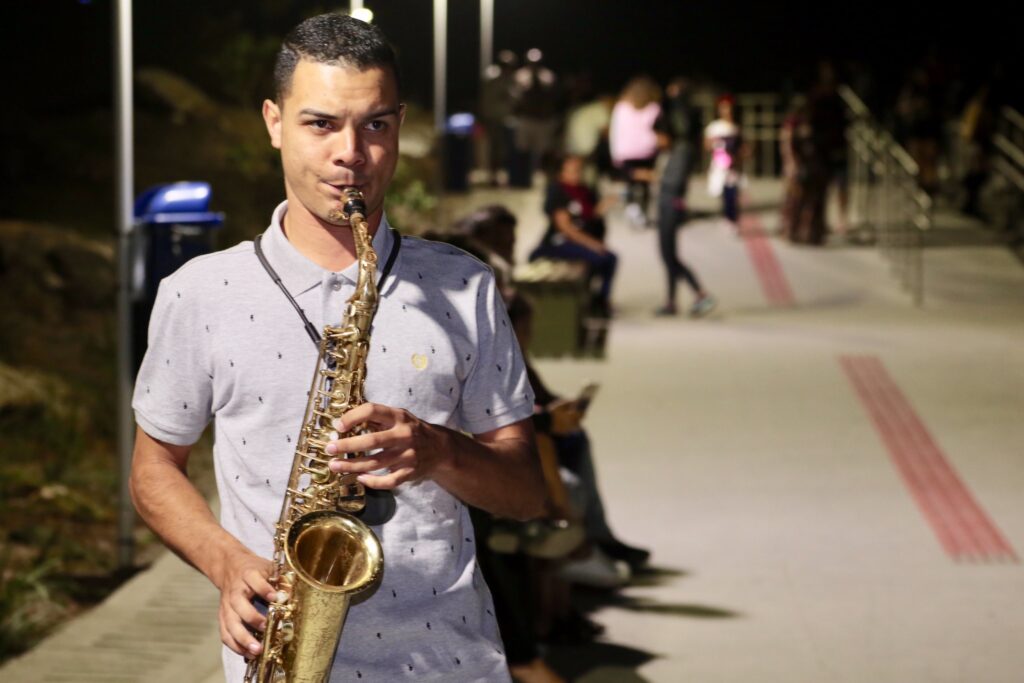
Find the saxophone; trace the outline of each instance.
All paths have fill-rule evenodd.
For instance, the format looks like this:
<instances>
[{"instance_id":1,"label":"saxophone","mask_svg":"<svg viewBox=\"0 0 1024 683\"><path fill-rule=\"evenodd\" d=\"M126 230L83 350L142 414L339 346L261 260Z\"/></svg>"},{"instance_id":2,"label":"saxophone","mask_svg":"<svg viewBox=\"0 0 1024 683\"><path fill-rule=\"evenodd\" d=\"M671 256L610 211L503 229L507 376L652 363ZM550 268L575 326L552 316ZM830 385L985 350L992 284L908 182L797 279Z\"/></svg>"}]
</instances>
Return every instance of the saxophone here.
<instances>
[{"instance_id":1,"label":"saxophone","mask_svg":"<svg viewBox=\"0 0 1024 683\"><path fill-rule=\"evenodd\" d=\"M249 661L244 683L321 683L327 680L352 596L376 583L383 571L383 552L379 541L368 525L354 516L365 508L365 490L353 474L334 474L328 468L329 457L324 450L330 440L365 432L364 427L338 435L331 422L362 402L371 323L377 307L378 295L375 281L377 256L373 249L365 217L366 205L359 190L346 188L343 207L337 217L348 220L353 232L359 269L357 284L339 327L325 326L319 348L318 360L274 540L272 584L277 590L277 599L268 605L262 655ZM341 456L348 458L360 456L362 452Z\"/></svg>"}]
</instances>

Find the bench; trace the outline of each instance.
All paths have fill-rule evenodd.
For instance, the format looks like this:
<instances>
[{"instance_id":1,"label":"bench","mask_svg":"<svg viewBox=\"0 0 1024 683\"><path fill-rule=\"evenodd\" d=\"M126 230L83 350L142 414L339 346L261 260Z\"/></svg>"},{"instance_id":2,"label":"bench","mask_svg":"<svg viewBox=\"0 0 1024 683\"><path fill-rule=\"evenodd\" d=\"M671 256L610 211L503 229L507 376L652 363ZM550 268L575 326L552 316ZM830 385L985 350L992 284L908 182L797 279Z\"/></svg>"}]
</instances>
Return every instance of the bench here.
<instances>
[{"instance_id":1,"label":"bench","mask_svg":"<svg viewBox=\"0 0 1024 683\"><path fill-rule=\"evenodd\" d=\"M514 281L517 289L530 300L534 308L532 335L529 351L536 358L569 356L578 357L603 357L608 324L607 319L591 317L589 313L590 296L587 264L578 261L539 259L519 266L514 270Z\"/></svg>"}]
</instances>

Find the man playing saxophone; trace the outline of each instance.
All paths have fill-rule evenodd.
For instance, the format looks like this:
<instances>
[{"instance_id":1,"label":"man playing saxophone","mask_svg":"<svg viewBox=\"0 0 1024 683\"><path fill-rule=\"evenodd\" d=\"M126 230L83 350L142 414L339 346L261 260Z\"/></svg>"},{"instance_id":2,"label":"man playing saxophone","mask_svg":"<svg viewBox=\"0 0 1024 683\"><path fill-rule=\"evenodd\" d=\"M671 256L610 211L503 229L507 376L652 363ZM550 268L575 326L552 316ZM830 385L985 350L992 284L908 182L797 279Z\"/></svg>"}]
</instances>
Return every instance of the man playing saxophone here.
<instances>
[{"instance_id":1,"label":"man playing saxophone","mask_svg":"<svg viewBox=\"0 0 1024 683\"><path fill-rule=\"evenodd\" d=\"M274 535L307 402L310 374L319 352L306 333L338 323L359 277L355 240L344 209L347 191L354 188L365 199L365 217L381 278L366 363L365 401L339 417L335 436L322 446L334 473L354 473L368 492L390 492L394 501L383 519L366 519L382 546L386 565L378 585L350 608L329 680L387 680L501 681L509 679L490 595L476 565L467 504L510 518L527 519L543 513L545 493L529 427L534 401L519 348L489 268L447 245L397 235L383 216L383 199L397 164L399 128L404 115L395 53L379 30L346 16L323 15L304 21L286 37L275 64L276 97L263 103L263 115L272 145L280 150L286 196L260 239L260 257L251 241L189 262L162 283L153 312L147 354L138 376L133 404L138 425L131 488L140 515L170 548L206 575L221 591L219 615L227 681L242 681L246 657L259 656L265 618L252 601L280 599L271 581ZM190 450L214 417L214 456L221 511L219 521L185 475Z\"/></svg>"}]
</instances>

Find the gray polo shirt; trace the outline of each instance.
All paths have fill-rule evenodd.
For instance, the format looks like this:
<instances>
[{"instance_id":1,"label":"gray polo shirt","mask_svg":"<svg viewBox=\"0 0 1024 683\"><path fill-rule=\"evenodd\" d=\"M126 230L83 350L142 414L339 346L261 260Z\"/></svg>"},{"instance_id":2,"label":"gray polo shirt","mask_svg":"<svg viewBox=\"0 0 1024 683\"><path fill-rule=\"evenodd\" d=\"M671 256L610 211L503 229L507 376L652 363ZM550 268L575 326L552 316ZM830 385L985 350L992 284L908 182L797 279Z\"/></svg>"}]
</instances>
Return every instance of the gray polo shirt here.
<instances>
[{"instance_id":1,"label":"gray polo shirt","mask_svg":"<svg viewBox=\"0 0 1024 683\"><path fill-rule=\"evenodd\" d=\"M258 262L251 241L229 249L192 260L161 283L149 331L149 347L138 376L133 403L139 426L154 438L179 445L194 444L212 417L216 418L214 456L223 527L259 555L272 557L272 528L277 521L318 351L304 331L298 315ZM406 409L423 420L471 433L482 433L530 417L534 402L524 363L491 271L475 258L449 245L403 236L399 256L383 289L373 326L365 392L369 401ZM367 600L350 608L330 681L508 681L508 676L491 597L476 562L473 531L466 506L433 481L423 481L396 489L397 510L389 522L374 528L384 548L385 570L381 587ZM261 242L268 260L318 331L327 323L338 324L356 283L357 263L340 273L326 271L304 257L287 240L280 226L287 205L279 205ZM396 236L383 220L373 242L382 269ZM225 670L229 682L242 681L243 658L224 648Z\"/></svg>"}]
</instances>

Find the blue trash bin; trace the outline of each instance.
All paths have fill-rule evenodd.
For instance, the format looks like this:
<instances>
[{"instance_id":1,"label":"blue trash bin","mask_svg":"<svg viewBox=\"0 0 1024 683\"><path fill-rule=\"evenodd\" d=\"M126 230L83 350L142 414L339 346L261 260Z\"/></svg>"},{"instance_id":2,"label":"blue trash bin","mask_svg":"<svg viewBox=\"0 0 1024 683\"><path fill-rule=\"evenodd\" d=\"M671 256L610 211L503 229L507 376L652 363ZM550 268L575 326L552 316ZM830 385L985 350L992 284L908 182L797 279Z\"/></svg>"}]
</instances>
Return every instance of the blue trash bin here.
<instances>
[{"instance_id":1,"label":"blue trash bin","mask_svg":"<svg viewBox=\"0 0 1024 683\"><path fill-rule=\"evenodd\" d=\"M134 369L137 371L147 347L147 334L150 316L160 281L171 274L191 258L212 252L214 244L214 231L224 224L224 213L209 211L211 192L210 184L202 181L184 181L151 187L136 198L134 212L132 279L133 309Z\"/></svg>"},{"instance_id":2,"label":"blue trash bin","mask_svg":"<svg viewBox=\"0 0 1024 683\"><path fill-rule=\"evenodd\" d=\"M444 169L445 189L449 191L465 192L469 190L469 176L474 160L473 134L475 126L475 117L471 113L461 112L450 115L446 122L444 137Z\"/></svg>"}]
</instances>

